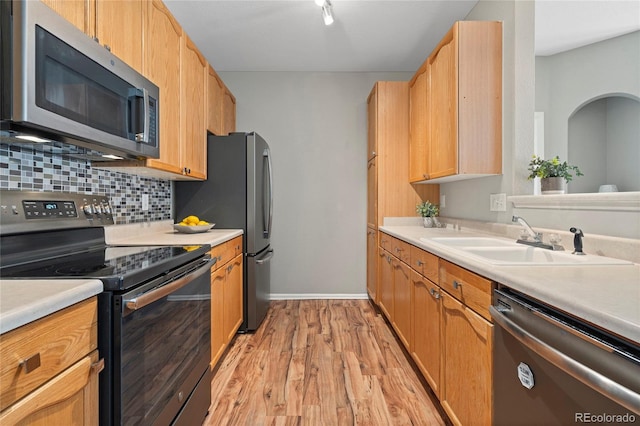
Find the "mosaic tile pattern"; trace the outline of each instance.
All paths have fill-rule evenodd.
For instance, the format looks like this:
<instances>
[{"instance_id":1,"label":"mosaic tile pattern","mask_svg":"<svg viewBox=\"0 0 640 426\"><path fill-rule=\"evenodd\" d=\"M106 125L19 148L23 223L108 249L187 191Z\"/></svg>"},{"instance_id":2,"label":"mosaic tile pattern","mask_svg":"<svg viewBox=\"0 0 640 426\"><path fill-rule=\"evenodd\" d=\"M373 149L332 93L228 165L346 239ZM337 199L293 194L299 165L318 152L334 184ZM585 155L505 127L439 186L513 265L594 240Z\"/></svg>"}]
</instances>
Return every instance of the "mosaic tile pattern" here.
<instances>
[{"instance_id":1,"label":"mosaic tile pattern","mask_svg":"<svg viewBox=\"0 0 640 426\"><path fill-rule=\"evenodd\" d=\"M0 189L45 192L63 192L104 195L111 199L115 223L123 224L171 219L171 181L149 178L92 168L90 161L65 156L35 151L29 147L10 145L2 143L0 147ZM149 194L149 211L142 211L142 194Z\"/></svg>"}]
</instances>

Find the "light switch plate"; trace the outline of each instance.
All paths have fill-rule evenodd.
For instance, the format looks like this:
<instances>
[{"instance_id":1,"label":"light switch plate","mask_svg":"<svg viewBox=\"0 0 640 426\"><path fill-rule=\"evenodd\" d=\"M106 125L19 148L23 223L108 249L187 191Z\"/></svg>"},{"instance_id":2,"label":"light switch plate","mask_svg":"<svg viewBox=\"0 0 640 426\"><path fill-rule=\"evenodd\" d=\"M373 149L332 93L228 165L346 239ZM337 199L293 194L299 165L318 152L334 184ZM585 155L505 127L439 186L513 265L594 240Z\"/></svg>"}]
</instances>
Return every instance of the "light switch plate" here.
<instances>
[{"instance_id":1,"label":"light switch plate","mask_svg":"<svg viewBox=\"0 0 640 426\"><path fill-rule=\"evenodd\" d=\"M439 207L442 208L444 208L446 205L446 201L445 196L446 195L442 194L440 196L440 203Z\"/></svg>"},{"instance_id":2,"label":"light switch plate","mask_svg":"<svg viewBox=\"0 0 640 426\"><path fill-rule=\"evenodd\" d=\"M142 211L148 211L149 209L149 195L147 194L142 194Z\"/></svg>"},{"instance_id":3,"label":"light switch plate","mask_svg":"<svg viewBox=\"0 0 640 426\"><path fill-rule=\"evenodd\" d=\"M490 211L502 212L506 211L506 193L500 193L496 194L490 194Z\"/></svg>"}]
</instances>

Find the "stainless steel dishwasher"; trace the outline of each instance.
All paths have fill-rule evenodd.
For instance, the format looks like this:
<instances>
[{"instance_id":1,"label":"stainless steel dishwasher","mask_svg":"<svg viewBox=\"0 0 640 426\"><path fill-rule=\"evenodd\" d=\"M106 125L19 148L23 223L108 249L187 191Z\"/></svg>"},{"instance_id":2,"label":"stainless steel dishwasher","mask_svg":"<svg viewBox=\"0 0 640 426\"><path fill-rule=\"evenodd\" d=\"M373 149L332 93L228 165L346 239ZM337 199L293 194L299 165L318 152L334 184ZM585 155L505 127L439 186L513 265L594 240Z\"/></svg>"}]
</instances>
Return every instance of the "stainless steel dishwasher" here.
<instances>
[{"instance_id":1,"label":"stainless steel dishwasher","mask_svg":"<svg viewBox=\"0 0 640 426\"><path fill-rule=\"evenodd\" d=\"M494 380L494 425L562 425L586 423L605 424L640 424L640 347L637 342L628 342L508 288L502 288L494 291L494 299L490 311L495 323L493 376Z\"/></svg>"}]
</instances>

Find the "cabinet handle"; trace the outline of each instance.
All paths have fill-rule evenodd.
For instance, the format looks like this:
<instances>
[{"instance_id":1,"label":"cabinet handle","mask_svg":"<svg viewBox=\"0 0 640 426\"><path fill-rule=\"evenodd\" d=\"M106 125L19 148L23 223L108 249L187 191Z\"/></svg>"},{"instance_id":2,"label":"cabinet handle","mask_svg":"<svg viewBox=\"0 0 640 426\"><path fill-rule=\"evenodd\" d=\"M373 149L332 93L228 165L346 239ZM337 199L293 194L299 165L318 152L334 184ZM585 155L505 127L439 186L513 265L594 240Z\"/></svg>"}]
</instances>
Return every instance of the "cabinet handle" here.
<instances>
[{"instance_id":1,"label":"cabinet handle","mask_svg":"<svg viewBox=\"0 0 640 426\"><path fill-rule=\"evenodd\" d=\"M432 296L435 294L435 289L433 288L432 287L429 291Z\"/></svg>"},{"instance_id":2,"label":"cabinet handle","mask_svg":"<svg viewBox=\"0 0 640 426\"><path fill-rule=\"evenodd\" d=\"M110 52L111 51L111 47L110 46L105 44L104 47L106 50Z\"/></svg>"},{"instance_id":3,"label":"cabinet handle","mask_svg":"<svg viewBox=\"0 0 640 426\"><path fill-rule=\"evenodd\" d=\"M417 266L421 266L420 267L424 265L424 264L421 260L417 260L416 262Z\"/></svg>"},{"instance_id":4,"label":"cabinet handle","mask_svg":"<svg viewBox=\"0 0 640 426\"><path fill-rule=\"evenodd\" d=\"M91 372L95 374L100 373L104 368L104 358L99 359L96 363L92 363L90 369L91 367Z\"/></svg>"},{"instance_id":5,"label":"cabinet handle","mask_svg":"<svg viewBox=\"0 0 640 426\"><path fill-rule=\"evenodd\" d=\"M231 272L233 268L233 264L229 265L227 268L227 272L229 273Z\"/></svg>"},{"instance_id":6,"label":"cabinet handle","mask_svg":"<svg viewBox=\"0 0 640 426\"><path fill-rule=\"evenodd\" d=\"M387 262L390 263L391 263L391 257L389 256L387 256Z\"/></svg>"},{"instance_id":7,"label":"cabinet handle","mask_svg":"<svg viewBox=\"0 0 640 426\"><path fill-rule=\"evenodd\" d=\"M400 252L404 250L403 249L398 247L396 247L395 250L396 252Z\"/></svg>"},{"instance_id":8,"label":"cabinet handle","mask_svg":"<svg viewBox=\"0 0 640 426\"><path fill-rule=\"evenodd\" d=\"M454 280L453 283L453 287L454 289L458 289L462 287L462 283L457 281L458 280Z\"/></svg>"},{"instance_id":9,"label":"cabinet handle","mask_svg":"<svg viewBox=\"0 0 640 426\"><path fill-rule=\"evenodd\" d=\"M426 179L429 179L429 174L425 173L424 175L423 173L423 177Z\"/></svg>"},{"instance_id":10,"label":"cabinet handle","mask_svg":"<svg viewBox=\"0 0 640 426\"><path fill-rule=\"evenodd\" d=\"M434 298L437 300L439 300L441 297L440 293L436 292L434 295Z\"/></svg>"},{"instance_id":11,"label":"cabinet handle","mask_svg":"<svg viewBox=\"0 0 640 426\"><path fill-rule=\"evenodd\" d=\"M23 368L26 375L33 371L40 367L41 365L40 353L37 353L25 359L20 362L20 364Z\"/></svg>"},{"instance_id":12,"label":"cabinet handle","mask_svg":"<svg viewBox=\"0 0 640 426\"><path fill-rule=\"evenodd\" d=\"M371 153L372 156L375 156L376 154L375 150L374 152L373 150Z\"/></svg>"}]
</instances>

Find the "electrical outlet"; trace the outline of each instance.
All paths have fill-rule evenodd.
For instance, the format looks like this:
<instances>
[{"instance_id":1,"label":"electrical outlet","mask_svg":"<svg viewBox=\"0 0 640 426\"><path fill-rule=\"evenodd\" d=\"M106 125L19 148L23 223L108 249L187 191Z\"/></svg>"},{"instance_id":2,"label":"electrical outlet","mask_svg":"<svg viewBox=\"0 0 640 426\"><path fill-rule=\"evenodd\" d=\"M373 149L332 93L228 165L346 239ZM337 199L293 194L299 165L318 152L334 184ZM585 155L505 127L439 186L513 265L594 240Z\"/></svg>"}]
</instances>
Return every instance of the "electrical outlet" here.
<instances>
[{"instance_id":1,"label":"electrical outlet","mask_svg":"<svg viewBox=\"0 0 640 426\"><path fill-rule=\"evenodd\" d=\"M490 194L490 211L501 212L502 210L502 212L506 211L506 193L500 193L496 194Z\"/></svg>"},{"instance_id":2,"label":"electrical outlet","mask_svg":"<svg viewBox=\"0 0 640 426\"><path fill-rule=\"evenodd\" d=\"M149 209L149 195L147 194L142 194L142 211L148 211Z\"/></svg>"},{"instance_id":3,"label":"electrical outlet","mask_svg":"<svg viewBox=\"0 0 640 426\"><path fill-rule=\"evenodd\" d=\"M446 201L445 196L446 195L442 194L440 196L440 203L439 207L442 208L444 208L446 205Z\"/></svg>"}]
</instances>

